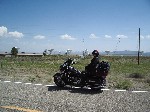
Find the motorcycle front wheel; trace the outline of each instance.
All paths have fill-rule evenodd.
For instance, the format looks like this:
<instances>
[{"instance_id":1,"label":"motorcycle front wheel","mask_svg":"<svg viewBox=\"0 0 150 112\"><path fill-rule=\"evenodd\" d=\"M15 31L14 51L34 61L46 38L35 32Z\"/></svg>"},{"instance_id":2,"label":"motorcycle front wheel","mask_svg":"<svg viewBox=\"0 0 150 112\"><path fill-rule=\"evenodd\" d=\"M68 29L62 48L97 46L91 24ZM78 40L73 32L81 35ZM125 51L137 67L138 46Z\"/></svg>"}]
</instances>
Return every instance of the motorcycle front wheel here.
<instances>
[{"instance_id":1,"label":"motorcycle front wheel","mask_svg":"<svg viewBox=\"0 0 150 112\"><path fill-rule=\"evenodd\" d=\"M60 73L56 73L54 76L54 80L55 84L59 87L64 87L65 86L65 82L62 80L61 75Z\"/></svg>"}]
</instances>

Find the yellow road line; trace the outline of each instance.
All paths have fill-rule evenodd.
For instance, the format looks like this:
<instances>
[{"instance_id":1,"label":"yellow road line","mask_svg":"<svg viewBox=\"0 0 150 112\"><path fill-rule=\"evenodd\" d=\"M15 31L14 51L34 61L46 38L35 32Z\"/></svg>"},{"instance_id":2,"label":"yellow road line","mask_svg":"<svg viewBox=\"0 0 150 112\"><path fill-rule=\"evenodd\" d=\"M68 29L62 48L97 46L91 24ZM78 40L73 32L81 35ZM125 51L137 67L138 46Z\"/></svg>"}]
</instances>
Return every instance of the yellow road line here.
<instances>
[{"instance_id":1,"label":"yellow road line","mask_svg":"<svg viewBox=\"0 0 150 112\"><path fill-rule=\"evenodd\" d=\"M17 110L28 112L41 112L43 111L34 110L22 108L18 107L10 106L0 106L2 108L12 109Z\"/></svg>"}]
</instances>

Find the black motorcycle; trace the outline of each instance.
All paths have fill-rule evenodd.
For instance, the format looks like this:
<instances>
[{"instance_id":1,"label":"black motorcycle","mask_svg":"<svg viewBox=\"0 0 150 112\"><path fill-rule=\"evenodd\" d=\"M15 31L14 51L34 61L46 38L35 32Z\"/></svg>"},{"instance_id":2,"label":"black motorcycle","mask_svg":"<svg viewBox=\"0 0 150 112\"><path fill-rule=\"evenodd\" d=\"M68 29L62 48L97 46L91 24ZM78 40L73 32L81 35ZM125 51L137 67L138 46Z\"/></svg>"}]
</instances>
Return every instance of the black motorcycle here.
<instances>
[{"instance_id":1,"label":"black motorcycle","mask_svg":"<svg viewBox=\"0 0 150 112\"><path fill-rule=\"evenodd\" d=\"M94 74L88 70L83 71L81 72L70 65L72 65L76 63L71 59L69 58L68 60L63 63L60 67L60 72L55 74L53 77L54 77L54 80L55 84L59 87L63 87L67 85L78 87L84 88L83 87L91 88L93 90L99 90L104 87L104 83L105 81L104 76L106 76L107 75L110 68L109 63L103 61L98 64L96 72ZM84 68L89 68L87 67L86 67Z\"/></svg>"}]
</instances>

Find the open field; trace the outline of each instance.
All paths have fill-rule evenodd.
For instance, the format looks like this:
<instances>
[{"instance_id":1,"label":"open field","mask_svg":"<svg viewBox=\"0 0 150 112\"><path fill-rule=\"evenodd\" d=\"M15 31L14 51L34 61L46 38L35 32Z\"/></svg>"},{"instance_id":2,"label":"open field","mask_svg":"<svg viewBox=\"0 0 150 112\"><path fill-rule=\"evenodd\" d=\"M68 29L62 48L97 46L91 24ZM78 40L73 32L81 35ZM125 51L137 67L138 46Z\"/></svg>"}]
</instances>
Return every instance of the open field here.
<instances>
[{"instance_id":1,"label":"open field","mask_svg":"<svg viewBox=\"0 0 150 112\"><path fill-rule=\"evenodd\" d=\"M90 60L93 58L90 56L85 57L87 58L82 58L78 56L68 56L54 55L50 55L52 56L40 57L18 57L14 58L8 57L1 57L0 60L0 80L20 81L25 82L39 83L46 84L53 83L53 77L52 77L58 70L59 72L59 67L68 57L73 58L77 60L77 64L73 65L76 69L78 69L82 71L86 65L90 63ZM106 61L110 62L111 68L109 74L107 78L107 87L110 88L126 89L131 90L150 90L150 57L140 57L140 65L137 64L137 57L132 57L128 56L124 57L114 56L101 56L100 59Z\"/></svg>"}]
</instances>

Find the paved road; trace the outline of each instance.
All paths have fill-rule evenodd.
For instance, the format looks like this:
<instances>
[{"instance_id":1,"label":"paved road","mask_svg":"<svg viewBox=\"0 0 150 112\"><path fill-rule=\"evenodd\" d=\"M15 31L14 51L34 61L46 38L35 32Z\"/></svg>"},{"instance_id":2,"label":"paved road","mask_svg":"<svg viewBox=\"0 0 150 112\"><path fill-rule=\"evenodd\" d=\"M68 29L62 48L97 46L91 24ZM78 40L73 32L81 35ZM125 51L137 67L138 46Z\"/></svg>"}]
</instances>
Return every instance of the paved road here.
<instances>
[{"instance_id":1,"label":"paved road","mask_svg":"<svg viewBox=\"0 0 150 112\"><path fill-rule=\"evenodd\" d=\"M40 112L38 111L47 112L150 112L150 92L142 92L122 91L108 90L101 93L99 92L93 92L90 90L86 89L72 88L74 89L68 88L61 89L55 86L52 86L48 87L44 85L36 84L38 85L31 84L8 82L0 81L0 112L25 112L23 111L32 112Z\"/></svg>"}]
</instances>

